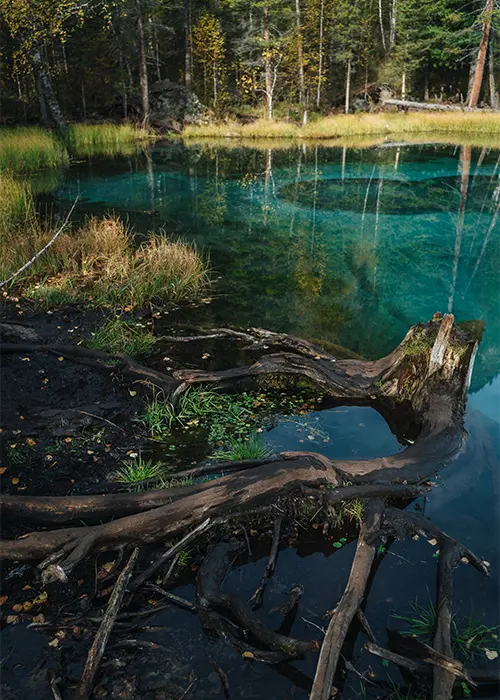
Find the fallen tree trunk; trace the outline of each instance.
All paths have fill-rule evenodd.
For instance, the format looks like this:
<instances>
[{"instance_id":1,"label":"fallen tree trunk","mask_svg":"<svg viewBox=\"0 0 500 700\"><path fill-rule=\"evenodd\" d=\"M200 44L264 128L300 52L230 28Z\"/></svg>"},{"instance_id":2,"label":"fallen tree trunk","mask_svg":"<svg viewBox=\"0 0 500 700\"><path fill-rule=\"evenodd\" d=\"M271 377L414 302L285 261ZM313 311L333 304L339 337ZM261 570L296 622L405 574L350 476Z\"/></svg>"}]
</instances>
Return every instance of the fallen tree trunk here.
<instances>
[{"instance_id":1,"label":"fallen tree trunk","mask_svg":"<svg viewBox=\"0 0 500 700\"><path fill-rule=\"evenodd\" d=\"M342 646L352 621L361 605L375 555L375 546L367 543L367 537L379 530L384 507L383 501L377 499L372 501L368 505L364 522L360 531L357 547L348 582L342 598L332 616L322 645L312 689L309 700L330 700L332 685Z\"/></svg>"},{"instance_id":2,"label":"fallen tree trunk","mask_svg":"<svg viewBox=\"0 0 500 700\"><path fill-rule=\"evenodd\" d=\"M386 99L381 103L385 106L395 106L402 109L409 110L418 110L443 111L448 112L452 111L459 112L491 112L496 110L472 108L470 108L464 105L456 105L437 103L429 103L406 100L394 99Z\"/></svg>"}]
</instances>

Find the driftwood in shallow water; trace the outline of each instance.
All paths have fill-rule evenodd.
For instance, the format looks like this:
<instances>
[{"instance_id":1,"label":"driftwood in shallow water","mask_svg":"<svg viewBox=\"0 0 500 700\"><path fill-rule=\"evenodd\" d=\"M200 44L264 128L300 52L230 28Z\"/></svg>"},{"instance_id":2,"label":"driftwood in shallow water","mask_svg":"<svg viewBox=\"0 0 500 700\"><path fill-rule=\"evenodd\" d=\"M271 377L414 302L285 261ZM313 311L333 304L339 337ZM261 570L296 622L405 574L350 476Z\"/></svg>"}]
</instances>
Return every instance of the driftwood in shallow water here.
<instances>
[{"instance_id":1,"label":"driftwood in shallow water","mask_svg":"<svg viewBox=\"0 0 500 700\"><path fill-rule=\"evenodd\" d=\"M283 518L282 516L275 517L274 527L274 531L270 555L266 565L265 570L258 587L251 598L251 602L254 601L254 607L258 607L262 604L264 592L267 582L274 572L276 565L276 561L279 549L281 526Z\"/></svg>"},{"instance_id":2,"label":"driftwood in shallow water","mask_svg":"<svg viewBox=\"0 0 500 700\"><path fill-rule=\"evenodd\" d=\"M357 547L348 582L343 595L331 618L321 649L313 685L310 696L310 700L326 700L330 699L333 680L344 641L352 621L356 614L362 602L375 555L375 546L367 543L367 536L378 531L384 508L383 501L377 499L372 501L368 504L363 525L360 530Z\"/></svg>"},{"instance_id":3,"label":"driftwood in shallow water","mask_svg":"<svg viewBox=\"0 0 500 700\"><path fill-rule=\"evenodd\" d=\"M101 659L103 655L113 627L115 622L133 569L138 556L139 550L136 548L131 555L127 564L116 581L114 588L108 603L107 609L89 652L82 676L75 695L76 700L86 700L90 697L96 673Z\"/></svg>"},{"instance_id":4,"label":"driftwood in shallow water","mask_svg":"<svg viewBox=\"0 0 500 700\"><path fill-rule=\"evenodd\" d=\"M260 643L272 651L284 653L289 658L297 658L317 649L316 643L303 641L284 636L265 627L247 603L233 594L224 592L221 588L222 581L228 570L232 560L240 547L239 542L221 542L212 547L199 570L197 577L197 596L200 615L203 619L204 613L218 609L222 610L238 623L241 628L249 633Z\"/></svg>"}]
</instances>

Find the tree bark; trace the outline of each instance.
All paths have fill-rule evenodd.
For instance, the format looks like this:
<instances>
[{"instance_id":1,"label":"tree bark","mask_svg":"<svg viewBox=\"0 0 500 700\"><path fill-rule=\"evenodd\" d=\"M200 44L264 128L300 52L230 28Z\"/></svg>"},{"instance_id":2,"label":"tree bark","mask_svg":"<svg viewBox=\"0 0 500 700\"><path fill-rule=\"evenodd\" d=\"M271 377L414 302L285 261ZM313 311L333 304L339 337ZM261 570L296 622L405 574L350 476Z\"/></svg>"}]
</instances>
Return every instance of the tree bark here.
<instances>
[{"instance_id":1,"label":"tree bark","mask_svg":"<svg viewBox=\"0 0 500 700\"><path fill-rule=\"evenodd\" d=\"M184 20L185 55L184 66L184 83L187 88L191 89L192 85L192 61L191 38L191 19L190 0L183 0Z\"/></svg>"},{"instance_id":2,"label":"tree bark","mask_svg":"<svg viewBox=\"0 0 500 700\"><path fill-rule=\"evenodd\" d=\"M149 92L148 81L147 64L145 42L141 0L137 0L137 25L138 35L139 57L140 87L142 106L142 123L145 128L149 125L150 112L149 101Z\"/></svg>"},{"instance_id":3,"label":"tree bark","mask_svg":"<svg viewBox=\"0 0 500 700\"><path fill-rule=\"evenodd\" d=\"M379 23L381 36L382 46L385 54L387 52L387 48L386 43L383 19L382 0L378 0L378 5Z\"/></svg>"},{"instance_id":4,"label":"tree bark","mask_svg":"<svg viewBox=\"0 0 500 700\"><path fill-rule=\"evenodd\" d=\"M345 113L348 114L349 112L350 99L351 77L351 59L349 59L347 63L346 74L346 83L345 106Z\"/></svg>"},{"instance_id":5,"label":"tree bark","mask_svg":"<svg viewBox=\"0 0 500 700\"><path fill-rule=\"evenodd\" d=\"M271 71L270 37L268 9L266 4L263 9L263 31L264 53L265 83L265 87L267 110L267 118L272 121L273 117L273 83Z\"/></svg>"},{"instance_id":6,"label":"tree bark","mask_svg":"<svg viewBox=\"0 0 500 700\"><path fill-rule=\"evenodd\" d=\"M319 27L319 39L318 62L318 78L316 100L316 106L318 110L320 108L321 100L321 94L323 71L323 40L324 18L324 0L321 0L320 10Z\"/></svg>"},{"instance_id":7,"label":"tree bark","mask_svg":"<svg viewBox=\"0 0 500 700\"><path fill-rule=\"evenodd\" d=\"M494 55L494 45L495 31L492 25L490 30L489 47L489 80L490 102L492 109L498 109L498 96L496 90L495 76Z\"/></svg>"},{"instance_id":8,"label":"tree bark","mask_svg":"<svg viewBox=\"0 0 500 700\"><path fill-rule=\"evenodd\" d=\"M299 82L299 103L303 106L305 106L305 87L304 70L303 47L302 29L300 9L300 0L295 0L295 8L296 20L297 36L298 48L297 46L298 56Z\"/></svg>"},{"instance_id":9,"label":"tree bark","mask_svg":"<svg viewBox=\"0 0 500 700\"><path fill-rule=\"evenodd\" d=\"M480 93L485 64L488 41L490 30L493 7L493 0L486 0L484 14L482 34L475 67L473 80L469 98L469 107L473 108L477 107Z\"/></svg>"},{"instance_id":10,"label":"tree bark","mask_svg":"<svg viewBox=\"0 0 500 700\"><path fill-rule=\"evenodd\" d=\"M52 83L41 55L40 51L36 50L32 57L36 78L37 91L43 120L45 125L49 128L55 127L61 129L66 128L66 121L57 98L53 89Z\"/></svg>"}]
</instances>

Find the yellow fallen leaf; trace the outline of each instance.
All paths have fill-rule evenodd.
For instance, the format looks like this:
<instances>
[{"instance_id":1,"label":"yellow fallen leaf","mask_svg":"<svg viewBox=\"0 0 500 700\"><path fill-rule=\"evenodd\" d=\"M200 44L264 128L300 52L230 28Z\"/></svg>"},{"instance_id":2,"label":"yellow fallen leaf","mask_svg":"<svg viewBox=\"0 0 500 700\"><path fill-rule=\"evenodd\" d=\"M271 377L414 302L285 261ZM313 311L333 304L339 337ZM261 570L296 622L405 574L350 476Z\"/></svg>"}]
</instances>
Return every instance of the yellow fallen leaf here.
<instances>
[{"instance_id":1,"label":"yellow fallen leaf","mask_svg":"<svg viewBox=\"0 0 500 700\"><path fill-rule=\"evenodd\" d=\"M0 475L2 475L6 472L7 468L8 467L1 467L0 470Z\"/></svg>"},{"instance_id":2,"label":"yellow fallen leaf","mask_svg":"<svg viewBox=\"0 0 500 700\"><path fill-rule=\"evenodd\" d=\"M35 605L40 604L47 602L48 596L47 592L41 592L33 601L34 606Z\"/></svg>"},{"instance_id":3,"label":"yellow fallen leaf","mask_svg":"<svg viewBox=\"0 0 500 700\"><path fill-rule=\"evenodd\" d=\"M129 394L133 397L136 396L137 392L133 390L129 390Z\"/></svg>"},{"instance_id":4,"label":"yellow fallen leaf","mask_svg":"<svg viewBox=\"0 0 500 700\"><path fill-rule=\"evenodd\" d=\"M59 356L57 359L59 360L57 361L63 361L64 359L64 357L63 356Z\"/></svg>"},{"instance_id":5,"label":"yellow fallen leaf","mask_svg":"<svg viewBox=\"0 0 500 700\"><path fill-rule=\"evenodd\" d=\"M244 653L243 651L242 657L245 658L250 659L254 659L255 657L253 653L249 651L245 651Z\"/></svg>"},{"instance_id":6,"label":"yellow fallen leaf","mask_svg":"<svg viewBox=\"0 0 500 700\"><path fill-rule=\"evenodd\" d=\"M32 622L34 623L38 623L42 624L45 622L45 618L43 614L39 614L34 616L33 615Z\"/></svg>"},{"instance_id":7,"label":"yellow fallen leaf","mask_svg":"<svg viewBox=\"0 0 500 700\"><path fill-rule=\"evenodd\" d=\"M24 611L26 612L30 610L33 606L33 603L29 601L25 601L22 606Z\"/></svg>"},{"instance_id":8,"label":"yellow fallen leaf","mask_svg":"<svg viewBox=\"0 0 500 700\"><path fill-rule=\"evenodd\" d=\"M0 606L4 604L8 599L8 596L4 596L0 597Z\"/></svg>"},{"instance_id":9,"label":"yellow fallen leaf","mask_svg":"<svg viewBox=\"0 0 500 700\"><path fill-rule=\"evenodd\" d=\"M58 647L59 643L60 640L57 637L52 640L48 642L49 646L50 646L54 648Z\"/></svg>"},{"instance_id":10,"label":"yellow fallen leaf","mask_svg":"<svg viewBox=\"0 0 500 700\"><path fill-rule=\"evenodd\" d=\"M13 604L12 610L15 612L21 612L23 609L23 605L19 603L14 605Z\"/></svg>"},{"instance_id":11,"label":"yellow fallen leaf","mask_svg":"<svg viewBox=\"0 0 500 700\"><path fill-rule=\"evenodd\" d=\"M26 444L29 446L33 446L37 443L36 442L33 438L27 438L26 440Z\"/></svg>"},{"instance_id":12,"label":"yellow fallen leaf","mask_svg":"<svg viewBox=\"0 0 500 700\"><path fill-rule=\"evenodd\" d=\"M484 649L486 655L489 660L494 660L498 658L498 652L494 650Z\"/></svg>"},{"instance_id":13,"label":"yellow fallen leaf","mask_svg":"<svg viewBox=\"0 0 500 700\"><path fill-rule=\"evenodd\" d=\"M66 443L70 443L72 442L72 438L68 436L69 437L64 438L64 440Z\"/></svg>"},{"instance_id":14,"label":"yellow fallen leaf","mask_svg":"<svg viewBox=\"0 0 500 700\"><path fill-rule=\"evenodd\" d=\"M123 310L126 312L128 312L132 311L133 307L132 305L127 305L129 306L125 306Z\"/></svg>"},{"instance_id":15,"label":"yellow fallen leaf","mask_svg":"<svg viewBox=\"0 0 500 700\"><path fill-rule=\"evenodd\" d=\"M14 485L18 484L20 480L19 478L15 477L11 479L11 483Z\"/></svg>"},{"instance_id":16,"label":"yellow fallen leaf","mask_svg":"<svg viewBox=\"0 0 500 700\"><path fill-rule=\"evenodd\" d=\"M32 586L30 585L26 585L21 589L24 590L28 590L32 589Z\"/></svg>"},{"instance_id":17,"label":"yellow fallen leaf","mask_svg":"<svg viewBox=\"0 0 500 700\"><path fill-rule=\"evenodd\" d=\"M18 615L8 615L6 618L7 625L8 624L15 624L19 622L20 618Z\"/></svg>"},{"instance_id":18,"label":"yellow fallen leaf","mask_svg":"<svg viewBox=\"0 0 500 700\"><path fill-rule=\"evenodd\" d=\"M437 540L434 538L430 539L428 541L429 545L430 543L433 547L434 546L437 544Z\"/></svg>"}]
</instances>

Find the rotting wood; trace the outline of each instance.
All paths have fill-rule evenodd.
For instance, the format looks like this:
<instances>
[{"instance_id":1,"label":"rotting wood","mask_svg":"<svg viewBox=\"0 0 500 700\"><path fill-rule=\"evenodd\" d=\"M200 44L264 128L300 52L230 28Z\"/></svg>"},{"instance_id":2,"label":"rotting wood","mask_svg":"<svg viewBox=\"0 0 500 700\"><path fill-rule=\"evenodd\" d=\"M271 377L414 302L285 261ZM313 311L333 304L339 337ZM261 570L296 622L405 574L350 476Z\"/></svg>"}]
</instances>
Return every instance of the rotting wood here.
<instances>
[{"instance_id":1,"label":"rotting wood","mask_svg":"<svg viewBox=\"0 0 500 700\"><path fill-rule=\"evenodd\" d=\"M330 698L333 680L336 670L342 646L352 621L362 602L375 554L375 546L367 543L367 536L379 530L384 507L383 500L375 499L368 503L363 524L360 530L357 547L347 585L341 599L333 613L326 632L321 649L314 680L309 700L326 700Z\"/></svg>"},{"instance_id":2,"label":"rotting wood","mask_svg":"<svg viewBox=\"0 0 500 700\"><path fill-rule=\"evenodd\" d=\"M139 549L135 548L130 557L127 563L117 580L107 606L106 612L89 651L83 673L75 694L75 700L87 700L90 696L99 664L104 653L115 621L117 616L131 575L139 553Z\"/></svg>"},{"instance_id":3,"label":"rotting wood","mask_svg":"<svg viewBox=\"0 0 500 700\"><path fill-rule=\"evenodd\" d=\"M259 607L262 605L264 593L267 582L273 574L276 567L276 562L279 549L281 526L283 520L283 516L276 516L274 523L274 530L270 555L259 585L250 600L250 602L254 602L254 608Z\"/></svg>"}]
</instances>

